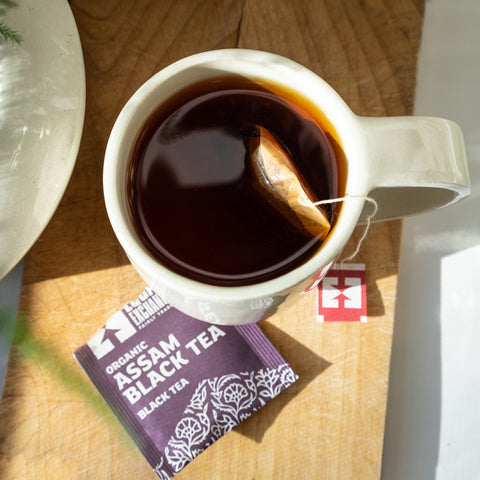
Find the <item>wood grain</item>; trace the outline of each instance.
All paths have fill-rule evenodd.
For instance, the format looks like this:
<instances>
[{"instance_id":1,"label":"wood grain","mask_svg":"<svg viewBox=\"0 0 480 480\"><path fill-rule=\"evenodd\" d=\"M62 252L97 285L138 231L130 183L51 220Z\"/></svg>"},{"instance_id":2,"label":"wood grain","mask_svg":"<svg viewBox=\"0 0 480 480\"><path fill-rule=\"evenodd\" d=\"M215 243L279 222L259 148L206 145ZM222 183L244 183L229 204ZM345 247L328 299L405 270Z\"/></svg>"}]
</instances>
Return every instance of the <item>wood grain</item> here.
<instances>
[{"instance_id":1,"label":"wood grain","mask_svg":"<svg viewBox=\"0 0 480 480\"><path fill-rule=\"evenodd\" d=\"M375 116L412 114L417 55L424 7L422 0L299 0L228 1L214 0L112 1L83 0L71 2L83 46L87 83L87 101L84 131L76 167L65 195L52 221L27 256L20 306L37 338L44 342L77 374L79 369L71 353L101 327L109 315L137 296L145 288L120 248L109 225L103 203L101 179L104 150L110 130L125 101L147 78L168 64L191 53L223 47L255 48L285 55L309 67L328 81L358 114ZM179 479L245 478L266 479L376 479L380 477L382 448L399 255L400 222L373 224L354 262L366 262L369 322L365 324L318 324L314 314L314 294L304 295L291 309L259 324L300 377L298 382L200 455L178 475ZM9 364L4 395L0 408L0 479L105 479L156 478L137 450L121 439L112 421L98 416L86 400L51 377L49 366L12 354ZM362 231L360 226L345 251L345 255L354 250Z\"/></svg>"}]
</instances>

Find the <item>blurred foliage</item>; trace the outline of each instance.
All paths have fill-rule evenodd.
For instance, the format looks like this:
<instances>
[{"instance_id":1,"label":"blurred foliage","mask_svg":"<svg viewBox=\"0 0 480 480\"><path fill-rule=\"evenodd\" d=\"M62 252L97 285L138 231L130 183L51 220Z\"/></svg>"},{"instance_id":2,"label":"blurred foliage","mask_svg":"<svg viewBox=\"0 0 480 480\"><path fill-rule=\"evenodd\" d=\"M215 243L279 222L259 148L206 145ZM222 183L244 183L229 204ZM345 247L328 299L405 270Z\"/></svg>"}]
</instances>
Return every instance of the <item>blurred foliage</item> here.
<instances>
[{"instance_id":1,"label":"blurred foliage","mask_svg":"<svg viewBox=\"0 0 480 480\"><path fill-rule=\"evenodd\" d=\"M79 370L72 369L67 363L55 350L52 346L35 338L29 329L25 320L0 306L0 335L8 339L11 338L12 348L11 355L17 355L31 361L37 366L50 374L52 378L65 388L76 394L88 404L98 416L107 422L109 426L115 428L117 436L127 444L131 446L131 440L115 418L107 404L88 381L86 377L80 374Z\"/></svg>"},{"instance_id":2,"label":"blurred foliage","mask_svg":"<svg viewBox=\"0 0 480 480\"><path fill-rule=\"evenodd\" d=\"M9 27L5 22L0 20L0 40L7 41L16 44L20 44L23 40L22 35L17 32ZM15 2L11 0L0 0L0 16L4 16L8 11L8 10L17 6Z\"/></svg>"}]
</instances>

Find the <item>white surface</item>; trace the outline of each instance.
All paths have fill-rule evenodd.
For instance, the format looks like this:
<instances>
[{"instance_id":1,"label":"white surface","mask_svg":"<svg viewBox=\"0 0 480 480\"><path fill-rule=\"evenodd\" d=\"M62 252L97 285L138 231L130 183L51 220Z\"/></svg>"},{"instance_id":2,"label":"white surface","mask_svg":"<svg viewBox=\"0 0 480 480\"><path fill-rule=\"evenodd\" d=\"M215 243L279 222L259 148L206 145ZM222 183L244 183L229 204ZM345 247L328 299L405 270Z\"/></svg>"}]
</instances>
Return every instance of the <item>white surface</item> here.
<instances>
[{"instance_id":1,"label":"white surface","mask_svg":"<svg viewBox=\"0 0 480 480\"><path fill-rule=\"evenodd\" d=\"M415 114L441 116L458 122L464 132L472 184L472 194L467 200L446 209L404 220L400 270L382 476L385 480L480 479L480 155L480 2L476 0L427 0L420 58Z\"/></svg>"},{"instance_id":2,"label":"white surface","mask_svg":"<svg viewBox=\"0 0 480 480\"><path fill-rule=\"evenodd\" d=\"M25 254L46 226L57 207L67 185L76 159L83 126L85 103L85 78L83 60L77 29L67 0L20 0L15 8L9 9L4 22L23 36L23 43L19 46L4 41L0 42L0 279L4 276Z\"/></svg>"}]
</instances>

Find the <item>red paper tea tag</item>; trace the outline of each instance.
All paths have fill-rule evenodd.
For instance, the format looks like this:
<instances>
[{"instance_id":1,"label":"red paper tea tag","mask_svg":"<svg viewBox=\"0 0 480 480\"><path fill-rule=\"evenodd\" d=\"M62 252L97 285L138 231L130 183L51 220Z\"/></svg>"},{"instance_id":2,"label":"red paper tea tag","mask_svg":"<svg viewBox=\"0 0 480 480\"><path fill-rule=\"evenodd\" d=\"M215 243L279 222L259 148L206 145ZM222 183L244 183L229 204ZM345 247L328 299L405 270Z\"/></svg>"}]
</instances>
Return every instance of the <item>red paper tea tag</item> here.
<instances>
[{"instance_id":1,"label":"red paper tea tag","mask_svg":"<svg viewBox=\"0 0 480 480\"><path fill-rule=\"evenodd\" d=\"M366 272L364 264L335 264L329 271L318 286L317 290L317 321L322 322L336 322L340 321L347 322L367 322Z\"/></svg>"}]
</instances>

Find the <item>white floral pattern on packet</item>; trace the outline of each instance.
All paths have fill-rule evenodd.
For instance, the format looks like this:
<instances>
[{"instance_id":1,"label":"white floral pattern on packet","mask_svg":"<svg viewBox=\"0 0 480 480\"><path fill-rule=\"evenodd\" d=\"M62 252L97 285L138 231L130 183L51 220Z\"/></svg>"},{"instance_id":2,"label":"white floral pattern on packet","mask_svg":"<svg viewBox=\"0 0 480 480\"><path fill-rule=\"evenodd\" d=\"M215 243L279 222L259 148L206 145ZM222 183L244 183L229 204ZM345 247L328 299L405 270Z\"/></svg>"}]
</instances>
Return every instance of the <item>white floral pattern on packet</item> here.
<instances>
[{"instance_id":1,"label":"white floral pattern on packet","mask_svg":"<svg viewBox=\"0 0 480 480\"><path fill-rule=\"evenodd\" d=\"M177 423L174 434L169 440L165 449L154 470L161 480L167 480L171 478L170 469L175 474L184 468L189 462L210 445L260 408L294 382L298 378L288 364L283 364L275 368L266 368L255 371L230 374L201 381L197 387L184 413L184 417Z\"/></svg>"}]
</instances>

